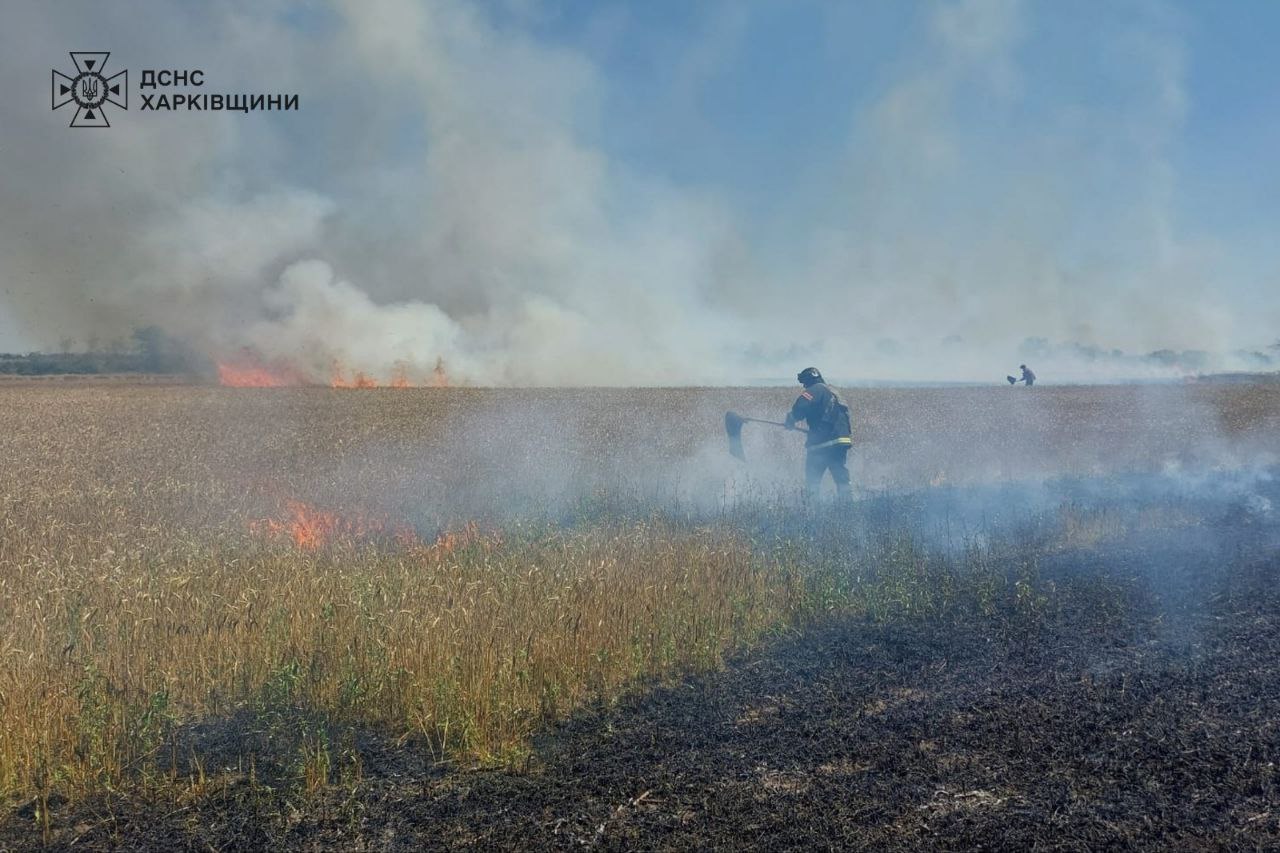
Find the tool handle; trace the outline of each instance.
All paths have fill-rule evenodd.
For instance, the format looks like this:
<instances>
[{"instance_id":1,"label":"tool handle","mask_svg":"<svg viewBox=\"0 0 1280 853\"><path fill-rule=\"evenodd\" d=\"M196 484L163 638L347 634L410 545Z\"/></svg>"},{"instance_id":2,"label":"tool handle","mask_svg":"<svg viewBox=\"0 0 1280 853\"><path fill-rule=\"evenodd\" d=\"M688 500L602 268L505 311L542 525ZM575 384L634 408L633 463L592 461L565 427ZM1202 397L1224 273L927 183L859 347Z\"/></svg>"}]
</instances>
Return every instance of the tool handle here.
<instances>
[{"instance_id":1,"label":"tool handle","mask_svg":"<svg viewBox=\"0 0 1280 853\"><path fill-rule=\"evenodd\" d=\"M746 421L778 426L786 428L787 424L786 423L764 419L749 417L743 417L742 420ZM807 434L808 430L796 427L792 427L795 431Z\"/></svg>"}]
</instances>

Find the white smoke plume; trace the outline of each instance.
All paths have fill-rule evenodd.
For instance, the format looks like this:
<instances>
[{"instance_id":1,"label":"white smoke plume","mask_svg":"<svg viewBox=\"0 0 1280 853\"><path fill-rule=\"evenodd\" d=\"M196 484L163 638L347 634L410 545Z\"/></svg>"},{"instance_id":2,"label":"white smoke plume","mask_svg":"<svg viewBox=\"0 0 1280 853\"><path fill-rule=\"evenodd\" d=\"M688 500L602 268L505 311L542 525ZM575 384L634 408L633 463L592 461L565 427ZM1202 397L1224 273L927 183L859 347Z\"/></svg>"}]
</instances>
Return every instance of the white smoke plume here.
<instances>
[{"instance_id":1,"label":"white smoke plume","mask_svg":"<svg viewBox=\"0 0 1280 853\"><path fill-rule=\"evenodd\" d=\"M105 340L154 323L215 358L261 357L323 380L334 365L384 378L397 364L422 377L443 361L455 382L522 385L739 383L788 377L810 362L844 379L997 380L1020 360L1038 356L1037 372L1060 381L1177 373L1184 365L1112 357L1112 351L1203 350L1205 370L1238 367L1233 350L1269 344L1280 321L1277 298L1243 311L1228 248L1179 224L1174 147L1189 109L1183 18L1160 3L1136 4L1080 36L1079 55L1119 78L1126 97L1039 103L1039 68L1025 48L1061 11L1011 0L929 4L857 103L831 104L831 125L848 140L785 185L771 218L712 180L681 176L620 152L607 131L619 121L619 82L583 44L547 36L542 20L566 11L553 4L401 0L198 4L140 3L123 12L93 2L8 4L0 67L13 92L0 101L0 278L0 349L40 348L64 337ZM122 67L204 68L209 92L297 91L302 110L278 114L121 114L109 132L70 131L39 97L67 48L88 44L109 48ZM709 30L678 65L680 132L701 133L700 88L742 58L758 10L729 5L708 14ZM828 16L836 49L858 23L819 3L794 13ZM628 38L628 13L583 7L615 41Z\"/></svg>"}]
</instances>

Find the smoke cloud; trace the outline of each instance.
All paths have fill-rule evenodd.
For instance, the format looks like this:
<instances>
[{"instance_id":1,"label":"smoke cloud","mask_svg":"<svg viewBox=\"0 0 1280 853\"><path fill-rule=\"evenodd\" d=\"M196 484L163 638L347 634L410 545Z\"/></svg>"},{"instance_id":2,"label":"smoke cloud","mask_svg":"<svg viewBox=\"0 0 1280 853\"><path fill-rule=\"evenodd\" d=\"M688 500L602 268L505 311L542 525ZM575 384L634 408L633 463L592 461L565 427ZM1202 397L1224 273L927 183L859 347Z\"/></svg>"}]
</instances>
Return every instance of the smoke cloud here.
<instances>
[{"instance_id":1,"label":"smoke cloud","mask_svg":"<svg viewBox=\"0 0 1280 853\"><path fill-rule=\"evenodd\" d=\"M0 349L46 348L59 339L107 340L154 323L217 360L251 352L324 379L334 364L383 377L397 364L424 375L442 360L454 380L478 384L736 384L789 377L810 362L841 380L997 380L1020 360L1034 358L1041 377L1062 382L1259 366L1280 323L1276 266L1244 244L1188 222L1182 212L1180 146L1192 108L1187 53L1195 21L1163 3L1110 6L1090 25L1062 9L1006 0L927 4L881 27L892 48L843 100L823 104L825 139L810 140L811 128L721 116L717 96L758 62L777 63L780 77L798 60L769 22L780 14L823 21L833 67L843 67L864 23L836 5L711 6L678 48L666 113L619 58L655 45L634 9L550 4L396 0L134 5L127 13L88 2L7 5L0 68L10 87L0 104ZM110 131L69 130L44 100L50 67L67 65L66 49L87 45L109 50L136 88L141 68L204 68L207 92L298 92L301 111L275 114L159 113L119 112ZM723 168L638 153L642 142L675 137L694 149L729 134L776 137L753 192L755 162L726 155Z\"/></svg>"}]
</instances>

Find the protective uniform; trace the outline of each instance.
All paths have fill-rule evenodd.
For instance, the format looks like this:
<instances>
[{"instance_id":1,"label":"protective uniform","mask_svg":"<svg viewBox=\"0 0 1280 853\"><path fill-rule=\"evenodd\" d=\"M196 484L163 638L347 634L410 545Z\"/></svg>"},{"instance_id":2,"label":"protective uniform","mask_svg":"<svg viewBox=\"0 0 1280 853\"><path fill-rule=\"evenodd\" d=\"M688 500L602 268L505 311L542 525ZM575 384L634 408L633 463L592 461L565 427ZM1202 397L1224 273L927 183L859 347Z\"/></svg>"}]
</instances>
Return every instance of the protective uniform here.
<instances>
[{"instance_id":1,"label":"protective uniform","mask_svg":"<svg viewBox=\"0 0 1280 853\"><path fill-rule=\"evenodd\" d=\"M1022 382L1023 380L1026 386L1030 386L1034 385L1036 378L1035 374L1025 365L1020 365Z\"/></svg>"},{"instance_id":2,"label":"protective uniform","mask_svg":"<svg viewBox=\"0 0 1280 853\"><path fill-rule=\"evenodd\" d=\"M850 475L846 465L848 454L852 444L849 408L840 400L836 391L825 384L820 373L814 368L807 368L796 377L805 386L786 418L788 428L803 420L807 425L805 473L806 492L812 496L817 495L824 473L829 470L836 485L838 494L843 497L850 494Z\"/></svg>"}]
</instances>

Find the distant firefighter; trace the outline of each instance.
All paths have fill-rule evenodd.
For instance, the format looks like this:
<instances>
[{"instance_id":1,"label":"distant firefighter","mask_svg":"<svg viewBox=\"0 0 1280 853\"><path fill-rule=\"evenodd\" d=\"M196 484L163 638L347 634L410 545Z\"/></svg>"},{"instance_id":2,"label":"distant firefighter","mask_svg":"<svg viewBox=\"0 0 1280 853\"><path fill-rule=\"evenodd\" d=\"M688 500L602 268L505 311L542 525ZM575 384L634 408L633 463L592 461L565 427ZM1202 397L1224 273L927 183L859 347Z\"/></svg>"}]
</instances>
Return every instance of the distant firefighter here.
<instances>
[{"instance_id":1,"label":"distant firefighter","mask_svg":"<svg viewBox=\"0 0 1280 853\"><path fill-rule=\"evenodd\" d=\"M797 379L804 387L785 419L785 425L792 429L800 420L807 423L805 474L806 492L811 496L816 496L825 472L829 470L836 485L839 497L850 496L850 475L845 462L852 444L849 408L840 400L836 391L828 386L817 368L809 367L799 373Z\"/></svg>"},{"instance_id":2,"label":"distant firefighter","mask_svg":"<svg viewBox=\"0 0 1280 853\"><path fill-rule=\"evenodd\" d=\"M1017 382L1022 381L1028 386L1034 385L1036 378L1035 374L1025 365L1020 365L1021 373L1021 378L1010 376L1005 377L1010 385L1016 384Z\"/></svg>"}]
</instances>

